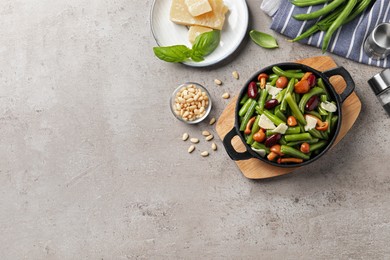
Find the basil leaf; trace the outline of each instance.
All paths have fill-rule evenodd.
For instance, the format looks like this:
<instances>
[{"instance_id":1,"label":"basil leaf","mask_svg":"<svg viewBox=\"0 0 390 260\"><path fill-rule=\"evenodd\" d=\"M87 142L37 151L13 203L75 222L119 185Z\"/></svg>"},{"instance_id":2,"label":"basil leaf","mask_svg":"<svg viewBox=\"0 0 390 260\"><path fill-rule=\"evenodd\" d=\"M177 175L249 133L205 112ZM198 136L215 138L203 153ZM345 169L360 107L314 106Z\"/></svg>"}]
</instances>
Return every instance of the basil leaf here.
<instances>
[{"instance_id":1,"label":"basil leaf","mask_svg":"<svg viewBox=\"0 0 390 260\"><path fill-rule=\"evenodd\" d=\"M197 36L194 43L192 47L193 52L199 53L202 56L206 56L213 52L218 46L220 41L220 31L218 30L214 30L212 31L203 33Z\"/></svg>"},{"instance_id":2,"label":"basil leaf","mask_svg":"<svg viewBox=\"0 0 390 260\"><path fill-rule=\"evenodd\" d=\"M191 55L191 59L195 62L200 62L204 60L203 55L196 51L192 50Z\"/></svg>"},{"instance_id":3,"label":"basil leaf","mask_svg":"<svg viewBox=\"0 0 390 260\"><path fill-rule=\"evenodd\" d=\"M159 47L154 47L153 50L155 55L160 59L164 61L171 62L182 62L186 60L191 57L191 49L190 49L184 45L173 45L175 46Z\"/></svg>"},{"instance_id":4,"label":"basil leaf","mask_svg":"<svg viewBox=\"0 0 390 260\"><path fill-rule=\"evenodd\" d=\"M203 33L196 37L195 41L193 45L192 49L190 49L184 45L178 45L163 47L154 47L153 50L156 56L160 59L169 62L181 62L185 61L190 58L195 62L200 62L204 60L204 56L206 56L213 52L218 46L220 41L220 30L215 30L209 32Z\"/></svg>"},{"instance_id":5,"label":"basil leaf","mask_svg":"<svg viewBox=\"0 0 390 260\"><path fill-rule=\"evenodd\" d=\"M253 41L258 45L264 48L272 49L273 48L277 48L279 47L275 38L272 36L268 34L260 32L255 30L251 30L250 32L250 36Z\"/></svg>"}]
</instances>

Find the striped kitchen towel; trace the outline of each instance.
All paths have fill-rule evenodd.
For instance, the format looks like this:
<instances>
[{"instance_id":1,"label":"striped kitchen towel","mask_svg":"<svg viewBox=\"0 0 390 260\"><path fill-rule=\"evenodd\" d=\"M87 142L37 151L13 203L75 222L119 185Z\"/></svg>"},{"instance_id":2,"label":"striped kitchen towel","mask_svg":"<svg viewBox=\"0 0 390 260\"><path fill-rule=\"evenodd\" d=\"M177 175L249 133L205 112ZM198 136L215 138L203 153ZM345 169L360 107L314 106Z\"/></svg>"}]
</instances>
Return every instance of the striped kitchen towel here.
<instances>
[{"instance_id":1,"label":"striped kitchen towel","mask_svg":"<svg viewBox=\"0 0 390 260\"><path fill-rule=\"evenodd\" d=\"M390 22L390 0L373 0L372 6L369 6L363 14L347 24L338 29L333 36L328 48L329 51L338 55L358 62L380 67L390 67L390 58L379 60L369 58L363 50L363 44L365 39L375 27L377 25L384 22ZM323 5L314 6L302 8L294 6L287 0L281 0L279 7L276 13L269 7L274 5L275 0L263 0L261 8L273 18L271 29L276 31L293 39L301 33L312 26L318 20L304 21L297 21L291 16L300 13L308 13L320 9ZM324 36L324 32L319 32L306 39L299 42L303 43L321 48L322 40Z\"/></svg>"}]
</instances>

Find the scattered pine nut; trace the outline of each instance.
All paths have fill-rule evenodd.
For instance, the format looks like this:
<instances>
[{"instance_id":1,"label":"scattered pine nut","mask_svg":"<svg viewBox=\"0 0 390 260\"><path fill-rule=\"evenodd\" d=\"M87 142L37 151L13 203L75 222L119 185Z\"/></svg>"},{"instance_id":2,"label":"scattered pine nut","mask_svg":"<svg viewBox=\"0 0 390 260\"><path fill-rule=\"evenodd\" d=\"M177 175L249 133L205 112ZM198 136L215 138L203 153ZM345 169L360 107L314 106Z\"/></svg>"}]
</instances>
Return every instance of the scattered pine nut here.
<instances>
[{"instance_id":1,"label":"scattered pine nut","mask_svg":"<svg viewBox=\"0 0 390 260\"><path fill-rule=\"evenodd\" d=\"M199 139L195 138L191 138L190 141L193 143L199 143Z\"/></svg>"},{"instance_id":2,"label":"scattered pine nut","mask_svg":"<svg viewBox=\"0 0 390 260\"><path fill-rule=\"evenodd\" d=\"M201 153L202 158L203 157L206 157L210 154L206 151L205 151Z\"/></svg>"},{"instance_id":3,"label":"scattered pine nut","mask_svg":"<svg viewBox=\"0 0 390 260\"><path fill-rule=\"evenodd\" d=\"M216 85L222 85L222 81L218 79L215 79L214 82Z\"/></svg>"},{"instance_id":4,"label":"scattered pine nut","mask_svg":"<svg viewBox=\"0 0 390 260\"><path fill-rule=\"evenodd\" d=\"M213 139L214 137L214 136L210 134L211 135L209 135L204 139L207 141L209 141Z\"/></svg>"},{"instance_id":5,"label":"scattered pine nut","mask_svg":"<svg viewBox=\"0 0 390 260\"><path fill-rule=\"evenodd\" d=\"M232 74L232 75L235 79L239 79L239 75L237 71L233 71Z\"/></svg>"},{"instance_id":6,"label":"scattered pine nut","mask_svg":"<svg viewBox=\"0 0 390 260\"><path fill-rule=\"evenodd\" d=\"M188 148L188 153L192 153L195 149L195 147L196 146L192 145Z\"/></svg>"},{"instance_id":7,"label":"scattered pine nut","mask_svg":"<svg viewBox=\"0 0 390 260\"><path fill-rule=\"evenodd\" d=\"M202 134L204 136L209 136L210 134L211 133L207 131L203 131Z\"/></svg>"},{"instance_id":8,"label":"scattered pine nut","mask_svg":"<svg viewBox=\"0 0 390 260\"><path fill-rule=\"evenodd\" d=\"M213 142L211 146L212 150L216 151L217 149L217 145Z\"/></svg>"},{"instance_id":9,"label":"scattered pine nut","mask_svg":"<svg viewBox=\"0 0 390 260\"><path fill-rule=\"evenodd\" d=\"M226 92L226 94L225 92L222 96L222 98L227 99L230 97L230 94Z\"/></svg>"},{"instance_id":10,"label":"scattered pine nut","mask_svg":"<svg viewBox=\"0 0 390 260\"><path fill-rule=\"evenodd\" d=\"M185 141L189 138L189 137L188 133L184 133L182 137L182 140Z\"/></svg>"},{"instance_id":11,"label":"scattered pine nut","mask_svg":"<svg viewBox=\"0 0 390 260\"><path fill-rule=\"evenodd\" d=\"M216 122L216 120L213 116L213 119L212 117L209 124L212 125Z\"/></svg>"}]
</instances>

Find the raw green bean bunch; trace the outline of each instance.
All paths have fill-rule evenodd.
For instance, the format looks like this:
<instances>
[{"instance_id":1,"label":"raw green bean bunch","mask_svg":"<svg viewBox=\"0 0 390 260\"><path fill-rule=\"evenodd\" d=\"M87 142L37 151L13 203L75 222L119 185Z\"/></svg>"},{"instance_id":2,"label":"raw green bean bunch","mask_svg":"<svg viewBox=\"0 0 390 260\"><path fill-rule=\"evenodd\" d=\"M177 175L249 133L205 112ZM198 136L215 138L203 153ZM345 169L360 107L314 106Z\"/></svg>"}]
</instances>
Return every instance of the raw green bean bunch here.
<instances>
[{"instance_id":1,"label":"raw green bean bunch","mask_svg":"<svg viewBox=\"0 0 390 260\"><path fill-rule=\"evenodd\" d=\"M337 113L327 107L323 108L323 104L335 103L331 98L321 78L317 79L313 73L299 70L283 70L275 65L268 75L266 87L262 89L259 82L255 82L258 89L257 96L252 96L249 92L240 99L240 108L238 113L240 126L240 130L245 138L246 142L255 152L271 161L277 162L281 164L298 164L310 159L319 154L328 144L334 133L338 119ZM287 78L286 84L274 84L281 77Z\"/></svg>"},{"instance_id":2,"label":"raw green bean bunch","mask_svg":"<svg viewBox=\"0 0 390 260\"><path fill-rule=\"evenodd\" d=\"M291 41L294 42L299 41L308 37L319 31L323 31L326 32L322 43L322 51L325 52L328 48L329 43L334 33L342 26L352 21L364 11L374 0L302 0L292 0L291 3L299 7L309 6L327 3L324 7L316 11L309 13L298 14L293 16L296 20L310 20L320 18L314 25L306 30Z\"/></svg>"}]
</instances>

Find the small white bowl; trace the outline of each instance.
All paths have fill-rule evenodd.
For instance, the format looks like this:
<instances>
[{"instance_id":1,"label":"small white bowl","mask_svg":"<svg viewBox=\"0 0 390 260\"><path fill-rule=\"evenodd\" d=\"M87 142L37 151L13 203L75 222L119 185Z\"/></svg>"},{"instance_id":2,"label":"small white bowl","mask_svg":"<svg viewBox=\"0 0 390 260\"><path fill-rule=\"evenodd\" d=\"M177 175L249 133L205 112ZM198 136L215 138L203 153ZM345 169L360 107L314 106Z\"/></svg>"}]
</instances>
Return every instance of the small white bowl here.
<instances>
[{"instance_id":1,"label":"small white bowl","mask_svg":"<svg viewBox=\"0 0 390 260\"><path fill-rule=\"evenodd\" d=\"M212 103L211 96L207 89L198 83L192 82L186 82L175 89L170 99L170 107L173 115L179 120L188 124L195 124L199 123L204 120L208 116L210 112L212 107ZM203 116L195 119L193 120L184 120L182 116L176 113L175 104L176 106L176 95L183 87L190 86L188 85L193 85L196 87L195 88L199 89L203 92L205 92L207 97L208 97L208 104L206 108L205 107L205 112Z\"/></svg>"}]
</instances>

